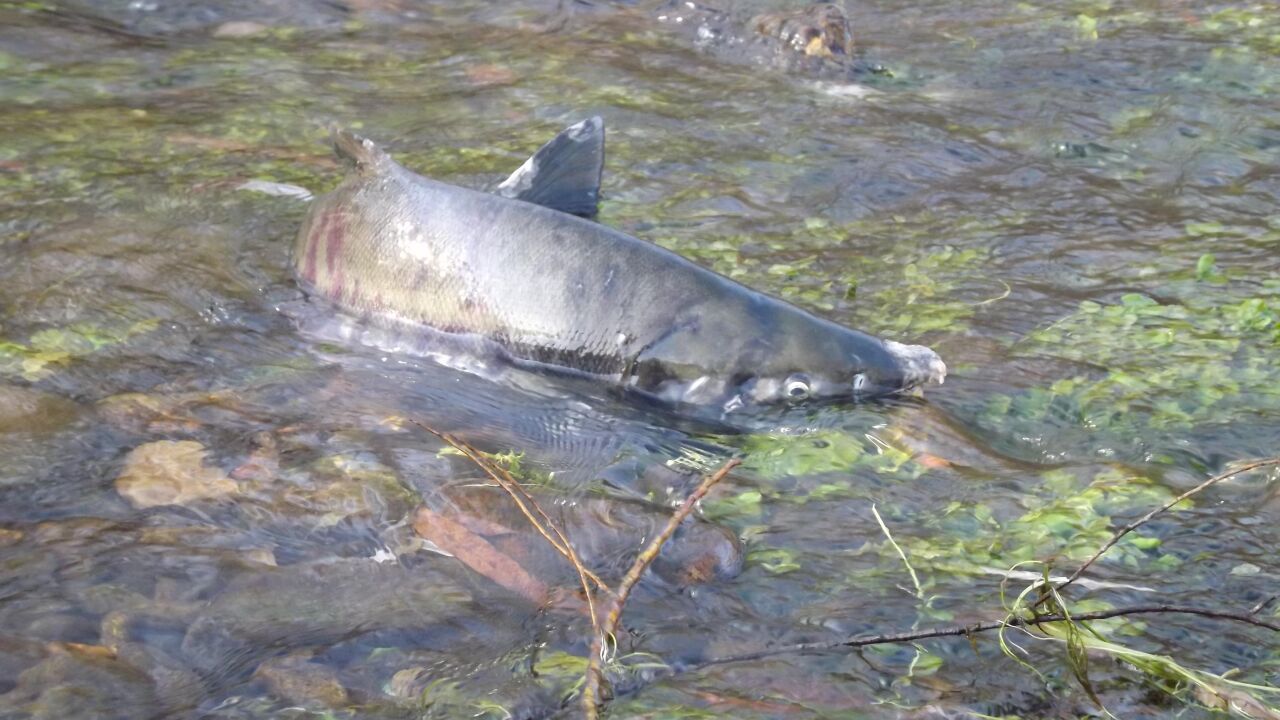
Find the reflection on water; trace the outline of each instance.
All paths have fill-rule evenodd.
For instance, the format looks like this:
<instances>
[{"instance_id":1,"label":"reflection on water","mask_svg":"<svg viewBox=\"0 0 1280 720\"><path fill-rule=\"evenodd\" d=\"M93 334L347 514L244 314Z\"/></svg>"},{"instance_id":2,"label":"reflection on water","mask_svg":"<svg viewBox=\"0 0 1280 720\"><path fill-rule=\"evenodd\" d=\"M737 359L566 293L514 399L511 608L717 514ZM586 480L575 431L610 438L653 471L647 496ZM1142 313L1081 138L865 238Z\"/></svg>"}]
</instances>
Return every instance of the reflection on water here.
<instances>
[{"instance_id":1,"label":"reflection on water","mask_svg":"<svg viewBox=\"0 0 1280 720\"><path fill-rule=\"evenodd\" d=\"M0 704L6 717L549 717L580 678L589 625L580 608L551 592L573 578L476 470L413 423L426 423L496 454L569 529L599 572L615 577L701 470L738 451L747 461L682 533L629 606L626 647L675 668L763 646L998 617L998 570L1047 557L1070 569L1123 524L1237 458L1272 454L1280 422L1280 205L1280 63L1275 14L1255 3L851 3L852 57L794 59L754 32L753 17L796 11L804 3L752 0L670 21L672 2L441 3L401 0L146 3L0 3L0 444ZM925 396L856 407L790 408L725 429L630 404L597 387L520 374L498 382L417 359L316 341L278 309L298 300L285 257L304 205L236 189L253 179L328 190L340 175L323 142L328 124L358 126L414 169L467 186L491 185L567 123L598 112L611 127L601 221L674 249L716 270L867 331L936 347L954 372ZM956 641L851 654L806 655L721 666L660 680L651 668L618 678L617 715L690 716L706 708L740 717L1074 715L1093 711L1048 650L1032 648L1050 688L985 644ZM1277 478L1258 473L1217 488L1202 506L1164 517L1109 553L1093 577L1163 590L1183 603L1248 609L1276 589ZM1151 625L1133 645L1207 669L1275 685L1276 645L1254 631L1181 619ZM1121 667L1094 665L1105 702L1121 718L1188 712ZM923 580L921 602L871 513L873 502ZM477 546L516 564L487 577L458 560ZM1142 590L1118 588L1089 596L1102 605L1150 601Z\"/></svg>"}]
</instances>

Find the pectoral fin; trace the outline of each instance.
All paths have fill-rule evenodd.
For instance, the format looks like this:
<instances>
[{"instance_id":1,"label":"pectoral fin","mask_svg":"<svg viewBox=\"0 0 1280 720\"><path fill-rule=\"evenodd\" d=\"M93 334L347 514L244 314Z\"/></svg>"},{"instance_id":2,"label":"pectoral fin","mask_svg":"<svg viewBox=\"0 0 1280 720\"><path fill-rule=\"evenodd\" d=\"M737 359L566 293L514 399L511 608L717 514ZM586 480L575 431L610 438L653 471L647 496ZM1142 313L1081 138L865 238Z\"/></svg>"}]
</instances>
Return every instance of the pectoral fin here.
<instances>
[{"instance_id":1,"label":"pectoral fin","mask_svg":"<svg viewBox=\"0 0 1280 720\"><path fill-rule=\"evenodd\" d=\"M595 116L567 128L542 147L496 189L498 195L537 204L571 214L587 217L594 216L597 211L604 157L604 123L601 117Z\"/></svg>"}]
</instances>

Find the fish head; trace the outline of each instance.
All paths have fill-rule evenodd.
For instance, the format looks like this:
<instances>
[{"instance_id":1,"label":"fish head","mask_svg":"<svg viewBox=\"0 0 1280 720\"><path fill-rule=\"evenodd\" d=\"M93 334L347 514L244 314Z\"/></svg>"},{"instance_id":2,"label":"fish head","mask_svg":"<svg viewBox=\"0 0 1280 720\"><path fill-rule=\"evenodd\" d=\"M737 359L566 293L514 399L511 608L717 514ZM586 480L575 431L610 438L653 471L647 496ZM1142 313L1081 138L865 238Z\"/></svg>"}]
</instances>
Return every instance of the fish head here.
<instances>
[{"instance_id":1,"label":"fish head","mask_svg":"<svg viewBox=\"0 0 1280 720\"><path fill-rule=\"evenodd\" d=\"M943 382L948 368L934 351L926 347L883 340L808 315L789 311L780 316L767 313L720 314L714 322L684 322L644 353L631 384L672 403L706 406L720 405L727 413L747 407L818 402L858 402L906 391L929 382Z\"/></svg>"},{"instance_id":2,"label":"fish head","mask_svg":"<svg viewBox=\"0 0 1280 720\"><path fill-rule=\"evenodd\" d=\"M929 382L943 383L947 372L946 365L934 351L926 347L864 337L857 348L834 353L818 351L796 357L782 352L776 359L752 362L736 375L738 380L726 405L729 411L740 405L794 404L817 401L864 401L909 390Z\"/></svg>"}]
</instances>

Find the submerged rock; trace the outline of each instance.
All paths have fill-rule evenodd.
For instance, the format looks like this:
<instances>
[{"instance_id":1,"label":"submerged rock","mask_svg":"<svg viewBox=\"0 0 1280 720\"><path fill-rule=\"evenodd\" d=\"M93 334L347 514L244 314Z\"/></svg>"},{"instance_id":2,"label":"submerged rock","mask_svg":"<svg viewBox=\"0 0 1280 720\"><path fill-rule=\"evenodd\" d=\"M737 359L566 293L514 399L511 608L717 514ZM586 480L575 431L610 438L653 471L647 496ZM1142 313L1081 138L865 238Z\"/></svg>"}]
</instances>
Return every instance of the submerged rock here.
<instances>
[{"instance_id":1,"label":"submerged rock","mask_svg":"<svg viewBox=\"0 0 1280 720\"><path fill-rule=\"evenodd\" d=\"M163 505L184 505L194 501L228 496L237 492L239 485L222 471L205 465L207 450L199 443L192 441L157 441L137 447L127 456L122 470L115 483L116 491L136 508L146 508Z\"/></svg>"},{"instance_id":2,"label":"submerged rock","mask_svg":"<svg viewBox=\"0 0 1280 720\"><path fill-rule=\"evenodd\" d=\"M465 673L445 663L443 667L410 666L396 672L385 685L386 693L403 704L413 703L428 704L435 713L432 717L495 717L477 713L477 709L485 706L501 710L500 717L516 720L534 720L553 716L562 706L561 698L571 694L573 684L557 677L536 678L514 674L511 665L502 663L485 667L467 668Z\"/></svg>"},{"instance_id":3,"label":"submerged rock","mask_svg":"<svg viewBox=\"0 0 1280 720\"><path fill-rule=\"evenodd\" d=\"M131 36L139 40L231 25L258 26L265 28L285 24L311 28L336 27L349 18L347 3L328 0L195 0L184 2L174 2L135 0L63 0L55 5L57 15L62 23L73 23L87 30L114 35Z\"/></svg>"},{"instance_id":4,"label":"submerged rock","mask_svg":"<svg viewBox=\"0 0 1280 720\"><path fill-rule=\"evenodd\" d=\"M0 696L14 689L17 683L17 679L22 672L40 662L45 654L44 644L29 638L0 635ZM0 703L0 708L5 706Z\"/></svg>"},{"instance_id":5,"label":"submerged rock","mask_svg":"<svg viewBox=\"0 0 1280 720\"><path fill-rule=\"evenodd\" d=\"M314 646L379 630L424 630L469 611L470 594L441 572L425 564L413 568L361 559L311 563L280 567L259 566L241 573L210 601L204 613L189 627L181 647L186 659L201 670L226 675L251 670L260 656L279 653L282 647Z\"/></svg>"},{"instance_id":6,"label":"submerged rock","mask_svg":"<svg viewBox=\"0 0 1280 720\"><path fill-rule=\"evenodd\" d=\"M74 420L78 413L78 408L74 402L53 394L14 385L0 385L0 433L25 432L51 432L61 429Z\"/></svg>"},{"instance_id":7,"label":"submerged rock","mask_svg":"<svg viewBox=\"0 0 1280 720\"><path fill-rule=\"evenodd\" d=\"M398 525L420 501L419 496L401 480L396 470L382 463L369 447L369 439L358 434L334 433L326 441L281 439L268 433L260 433L255 438L252 449L231 471L230 476L240 481L240 494L255 510L255 524L266 522L278 535L329 533L332 541L325 549L326 553L344 555L358 552L368 557L376 548L369 543L386 543L383 533ZM286 555L276 559L287 564L292 559ZM317 451L324 453L318 457L307 458Z\"/></svg>"},{"instance_id":8,"label":"submerged rock","mask_svg":"<svg viewBox=\"0 0 1280 720\"><path fill-rule=\"evenodd\" d=\"M797 8L763 13L744 19L732 12L706 3L683 0L670 0L656 15L660 23L694 33L693 41L699 47L726 58L808 72L861 72L862 68L853 61L855 46L850 22L841 6L831 2L816 2Z\"/></svg>"},{"instance_id":9,"label":"submerged rock","mask_svg":"<svg viewBox=\"0 0 1280 720\"><path fill-rule=\"evenodd\" d=\"M401 480L393 469L381 463L373 453L355 449L324 457L313 463L305 481L298 481L291 489L287 502L320 516L322 522L333 522L344 517L355 515L379 516L388 521L397 521L409 513L419 499Z\"/></svg>"},{"instance_id":10,"label":"submerged rock","mask_svg":"<svg viewBox=\"0 0 1280 720\"><path fill-rule=\"evenodd\" d=\"M853 38L850 25L842 9L834 3L821 2L812 4L796 10L762 14L752 19L752 27L758 35L779 43L781 49L791 51L805 56L830 59L852 55L853 49Z\"/></svg>"},{"instance_id":11,"label":"submerged rock","mask_svg":"<svg viewBox=\"0 0 1280 720\"><path fill-rule=\"evenodd\" d=\"M105 398L97 404L98 415L108 424L130 432L194 432L200 428L200 422L192 416L185 400L171 396L149 395L142 393L123 393Z\"/></svg>"},{"instance_id":12,"label":"submerged rock","mask_svg":"<svg viewBox=\"0 0 1280 720\"><path fill-rule=\"evenodd\" d=\"M107 647L66 644L50 644L47 658L18 675L14 689L0 697L0 716L56 720L79 718L103 720L128 720L159 715L162 709L156 696L152 680L143 672L119 659Z\"/></svg>"},{"instance_id":13,"label":"submerged rock","mask_svg":"<svg viewBox=\"0 0 1280 720\"><path fill-rule=\"evenodd\" d=\"M203 684L199 676L186 665L156 645L140 642L135 625L153 623L155 618L144 618L139 622L124 612L109 612L102 620L100 634L102 646L109 649L118 658L148 675L154 683L156 697L168 708L173 709L193 707L204 693Z\"/></svg>"},{"instance_id":14,"label":"submerged rock","mask_svg":"<svg viewBox=\"0 0 1280 720\"><path fill-rule=\"evenodd\" d=\"M304 652L271 659L261 664L254 675L265 682L272 693L281 699L293 704L315 708L337 708L348 704L350 700L347 692L332 669L310 661L310 654Z\"/></svg>"}]
</instances>

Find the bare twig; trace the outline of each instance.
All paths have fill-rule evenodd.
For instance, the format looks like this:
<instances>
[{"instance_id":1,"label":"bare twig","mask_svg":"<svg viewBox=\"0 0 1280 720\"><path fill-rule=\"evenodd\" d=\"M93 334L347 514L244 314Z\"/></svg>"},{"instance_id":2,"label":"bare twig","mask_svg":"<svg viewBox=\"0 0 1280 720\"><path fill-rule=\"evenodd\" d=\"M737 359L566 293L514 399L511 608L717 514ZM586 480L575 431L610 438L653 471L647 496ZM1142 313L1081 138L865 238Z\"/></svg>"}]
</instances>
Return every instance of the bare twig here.
<instances>
[{"instance_id":1,"label":"bare twig","mask_svg":"<svg viewBox=\"0 0 1280 720\"><path fill-rule=\"evenodd\" d=\"M1266 608L1279 597L1274 595L1267 598L1265 598L1250 609L1249 614L1252 615L1256 615Z\"/></svg>"},{"instance_id":2,"label":"bare twig","mask_svg":"<svg viewBox=\"0 0 1280 720\"><path fill-rule=\"evenodd\" d=\"M1003 280L996 278L996 281L1000 283L1004 288L1003 292L997 296L992 297L972 304L973 307L976 307L1000 301L1010 296L1012 291L1011 286Z\"/></svg>"},{"instance_id":3,"label":"bare twig","mask_svg":"<svg viewBox=\"0 0 1280 720\"><path fill-rule=\"evenodd\" d=\"M593 639L581 699L584 717L592 719L597 718L602 676L601 664L606 656L605 643L615 636L625 604L632 590L646 570L658 556L663 546L672 536L682 523L693 511L700 500L734 468L742 462L739 458L731 458L712 474L706 476L699 485L679 506L660 533L653 538L638 556L618 586L612 600L603 627L597 628Z\"/></svg>"},{"instance_id":4,"label":"bare twig","mask_svg":"<svg viewBox=\"0 0 1280 720\"><path fill-rule=\"evenodd\" d=\"M924 599L923 591L916 572L907 557L904 551L899 545L893 537L889 529L878 512L876 506L872 503L871 510L883 533L891 545L897 552L907 569L914 585L916 598L920 600Z\"/></svg>"},{"instance_id":5,"label":"bare twig","mask_svg":"<svg viewBox=\"0 0 1280 720\"><path fill-rule=\"evenodd\" d=\"M1194 615L1245 623L1280 633L1280 624L1260 619L1249 613L1239 613L1172 605L1158 605L1121 608L1067 616L1059 614L985 622L960 626L950 626L898 633L858 636L837 641L803 643L707 660L689 669L694 670L709 666L800 653L832 650L844 648L908 642L937 637L964 636L1001 629L1003 627L1030 627L1059 622L1084 622L1131 615L1165 613Z\"/></svg>"},{"instance_id":6,"label":"bare twig","mask_svg":"<svg viewBox=\"0 0 1280 720\"><path fill-rule=\"evenodd\" d=\"M1280 458L1271 458L1248 462L1233 469L1212 477L1175 498L1164 505L1151 511L1117 531L1107 542L1060 584L1056 586L1056 590L1060 591L1077 580L1088 568L1121 539L1130 532L1179 503L1222 481L1248 471L1263 467L1280 465ZM1049 598L1043 594L1034 606L1039 606Z\"/></svg>"},{"instance_id":7,"label":"bare twig","mask_svg":"<svg viewBox=\"0 0 1280 720\"><path fill-rule=\"evenodd\" d=\"M569 561L578 573L584 592L593 627L598 633L599 624L590 583L610 594L614 593L607 584L583 564L568 539L556 524L508 471L494 463L470 445L449 434L438 431L413 419L414 424L439 438L456 449L482 469L509 495L536 530L546 539L548 543Z\"/></svg>"}]
</instances>

